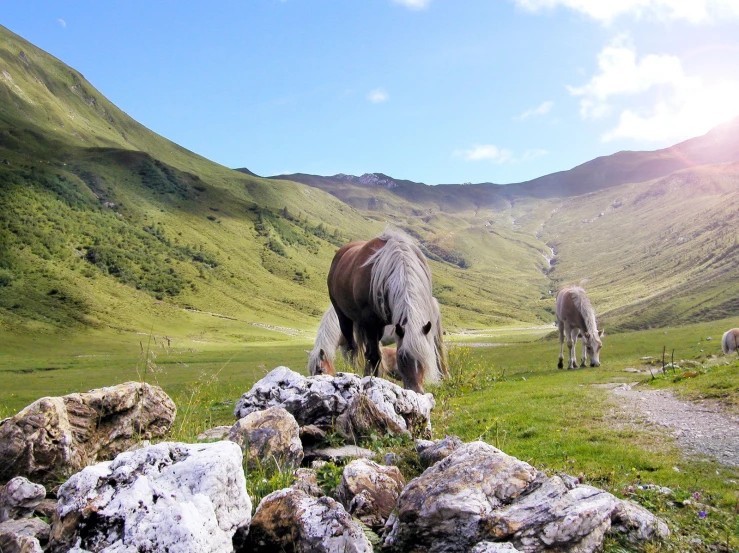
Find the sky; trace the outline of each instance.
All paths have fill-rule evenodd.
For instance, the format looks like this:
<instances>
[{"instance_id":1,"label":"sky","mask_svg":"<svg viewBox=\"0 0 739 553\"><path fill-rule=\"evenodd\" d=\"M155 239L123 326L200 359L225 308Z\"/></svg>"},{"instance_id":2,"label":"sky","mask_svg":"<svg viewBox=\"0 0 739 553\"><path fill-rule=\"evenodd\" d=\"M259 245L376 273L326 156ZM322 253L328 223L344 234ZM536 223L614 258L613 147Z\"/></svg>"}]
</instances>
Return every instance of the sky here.
<instances>
[{"instance_id":1,"label":"sky","mask_svg":"<svg viewBox=\"0 0 739 553\"><path fill-rule=\"evenodd\" d=\"M0 23L81 72L99 91L129 115L160 135L227 167L245 167L262 176L300 172L320 175L378 173L429 184L475 182L512 183L571 168L594 158L623 150L655 150L698 135L739 114L739 0L220 0L216 2L105 0L3 0Z\"/></svg>"}]
</instances>

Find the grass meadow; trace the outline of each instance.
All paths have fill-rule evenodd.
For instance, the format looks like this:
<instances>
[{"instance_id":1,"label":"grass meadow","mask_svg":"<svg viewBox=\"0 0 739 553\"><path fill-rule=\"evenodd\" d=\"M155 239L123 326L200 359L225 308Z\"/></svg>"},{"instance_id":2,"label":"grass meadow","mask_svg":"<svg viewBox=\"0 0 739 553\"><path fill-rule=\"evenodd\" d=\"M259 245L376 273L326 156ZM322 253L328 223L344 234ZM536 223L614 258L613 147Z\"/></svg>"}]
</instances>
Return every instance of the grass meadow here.
<instances>
[{"instance_id":1,"label":"grass meadow","mask_svg":"<svg viewBox=\"0 0 739 553\"><path fill-rule=\"evenodd\" d=\"M558 345L553 327L505 328L448 336L452 378L428 389L435 394L434 438L454 433L466 441L481 439L550 473L566 472L622 497L629 497L664 517L674 534L667 543L647 546L646 551L739 551L739 469L722 466L710 460L684 457L666 431L634 422L598 384L641 381L643 386L671 387L679 397L719 401L735 414L739 405L739 358L722 355L719 341L724 329L739 325L739 318L675 328L606 335L601 356L602 367L566 371L557 369ZM0 417L9 416L42 395L60 395L137 379L157 384L173 397L179 408L171 439L190 441L205 428L233 422L233 404L254 382L276 366L284 365L305 373L307 339L283 336L282 341L251 341L247 343L179 338L112 331L64 336L3 335L0 356ZM681 378L681 372L662 375L661 362L650 366L643 357L661 358L664 346L668 363L674 351L674 361L689 360L700 365L695 378ZM268 471L252 481L258 483L260 496L290 480L284 473ZM673 491L669 496L638 486L648 484L670 487ZM637 550L613 541L606 549L613 553ZM624 372L625 368L651 369L653 374ZM332 473L323 476L329 481L338 477Z\"/></svg>"}]
</instances>

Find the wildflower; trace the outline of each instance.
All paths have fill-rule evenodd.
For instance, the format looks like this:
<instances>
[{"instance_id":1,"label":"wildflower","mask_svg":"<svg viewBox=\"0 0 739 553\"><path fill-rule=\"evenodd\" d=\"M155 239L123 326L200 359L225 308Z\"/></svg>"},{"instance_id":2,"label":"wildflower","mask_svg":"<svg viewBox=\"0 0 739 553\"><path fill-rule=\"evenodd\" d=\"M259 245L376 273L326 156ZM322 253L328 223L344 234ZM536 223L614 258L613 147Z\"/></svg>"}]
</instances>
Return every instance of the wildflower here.
<instances>
[{"instance_id":1,"label":"wildflower","mask_svg":"<svg viewBox=\"0 0 739 553\"><path fill-rule=\"evenodd\" d=\"M707 516L707 515L706 511L701 510L698 514L701 519L705 519Z\"/></svg>"},{"instance_id":2,"label":"wildflower","mask_svg":"<svg viewBox=\"0 0 739 553\"><path fill-rule=\"evenodd\" d=\"M697 501L700 499L700 493L696 491L692 495L693 499Z\"/></svg>"}]
</instances>

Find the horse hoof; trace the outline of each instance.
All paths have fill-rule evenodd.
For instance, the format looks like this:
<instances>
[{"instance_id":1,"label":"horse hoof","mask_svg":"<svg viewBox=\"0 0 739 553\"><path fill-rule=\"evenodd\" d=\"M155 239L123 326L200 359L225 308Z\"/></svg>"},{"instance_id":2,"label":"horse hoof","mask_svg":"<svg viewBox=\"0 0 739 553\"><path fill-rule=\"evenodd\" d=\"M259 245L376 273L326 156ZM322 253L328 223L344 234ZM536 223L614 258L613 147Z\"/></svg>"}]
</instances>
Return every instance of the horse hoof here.
<instances>
[{"instance_id":1,"label":"horse hoof","mask_svg":"<svg viewBox=\"0 0 739 553\"><path fill-rule=\"evenodd\" d=\"M563 361L561 360L559 360L558 365L557 364L558 368L559 369L563 369Z\"/></svg>"},{"instance_id":2,"label":"horse hoof","mask_svg":"<svg viewBox=\"0 0 739 553\"><path fill-rule=\"evenodd\" d=\"M583 361L580 365L580 368L585 368L586 366L586 365Z\"/></svg>"}]
</instances>

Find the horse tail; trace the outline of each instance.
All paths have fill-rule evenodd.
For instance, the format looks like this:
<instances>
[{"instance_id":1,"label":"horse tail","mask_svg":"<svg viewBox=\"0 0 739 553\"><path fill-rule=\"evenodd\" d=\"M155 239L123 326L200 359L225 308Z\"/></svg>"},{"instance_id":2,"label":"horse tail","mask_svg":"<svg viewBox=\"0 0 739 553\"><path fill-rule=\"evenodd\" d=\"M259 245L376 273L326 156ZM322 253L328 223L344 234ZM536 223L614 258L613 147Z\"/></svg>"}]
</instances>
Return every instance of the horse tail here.
<instances>
[{"instance_id":1,"label":"horse tail","mask_svg":"<svg viewBox=\"0 0 739 553\"><path fill-rule=\"evenodd\" d=\"M441 320L440 306L438 300L434 297L432 302L436 316L436 330L434 338L434 343L436 351L437 370L442 378L449 378L448 357L447 350L443 341L443 336L444 332Z\"/></svg>"}]
</instances>

